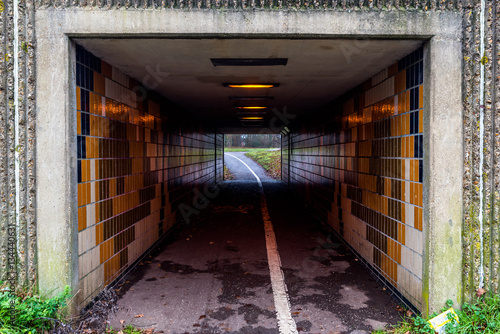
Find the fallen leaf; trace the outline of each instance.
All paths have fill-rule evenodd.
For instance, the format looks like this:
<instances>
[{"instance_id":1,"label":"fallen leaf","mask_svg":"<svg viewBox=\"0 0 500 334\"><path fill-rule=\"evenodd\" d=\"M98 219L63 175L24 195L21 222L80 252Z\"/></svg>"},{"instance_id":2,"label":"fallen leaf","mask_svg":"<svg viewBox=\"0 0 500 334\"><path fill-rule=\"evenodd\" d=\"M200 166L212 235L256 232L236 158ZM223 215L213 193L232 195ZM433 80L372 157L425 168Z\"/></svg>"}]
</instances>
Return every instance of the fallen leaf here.
<instances>
[{"instance_id":1,"label":"fallen leaf","mask_svg":"<svg viewBox=\"0 0 500 334\"><path fill-rule=\"evenodd\" d=\"M202 315L198 318L201 319L206 318L206 315Z\"/></svg>"},{"instance_id":2,"label":"fallen leaf","mask_svg":"<svg viewBox=\"0 0 500 334\"><path fill-rule=\"evenodd\" d=\"M140 318L144 317L144 314L138 314L133 317L135 318Z\"/></svg>"},{"instance_id":3,"label":"fallen leaf","mask_svg":"<svg viewBox=\"0 0 500 334\"><path fill-rule=\"evenodd\" d=\"M410 310L408 310L407 309L406 314L407 317L411 317L413 314L414 313Z\"/></svg>"},{"instance_id":4,"label":"fallen leaf","mask_svg":"<svg viewBox=\"0 0 500 334\"><path fill-rule=\"evenodd\" d=\"M121 320L119 321L121 325L122 324L126 321L124 320Z\"/></svg>"},{"instance_id":5,"label":"fallen leaf","mask_svg":"<svg viewBox=\"0 0 500 334\"><path fill-rule=\"evenodd\" d=\"M292 312L293 315L297 315L301 313L299 312Z\"/></svg>"},{"instance_id":6,"label":"fallen leaf","mask_svg":"<svg viewBox=\"0 0 500 334\"><path fill-rule=\"evenodd\" d=\"M193 324L193 327L199 327L202 325L198 324Z\"/></svg>"},{"instance_id":7,"label":"fallen leaf","mask_svg":"<svg viewBox=\"0 0 500 334\"><path fill-rule=\"evenodd\" d=\"M214 244L216 243L212 241L210 242L208 243L210 244Z\"/></svg>"}]
</instances>

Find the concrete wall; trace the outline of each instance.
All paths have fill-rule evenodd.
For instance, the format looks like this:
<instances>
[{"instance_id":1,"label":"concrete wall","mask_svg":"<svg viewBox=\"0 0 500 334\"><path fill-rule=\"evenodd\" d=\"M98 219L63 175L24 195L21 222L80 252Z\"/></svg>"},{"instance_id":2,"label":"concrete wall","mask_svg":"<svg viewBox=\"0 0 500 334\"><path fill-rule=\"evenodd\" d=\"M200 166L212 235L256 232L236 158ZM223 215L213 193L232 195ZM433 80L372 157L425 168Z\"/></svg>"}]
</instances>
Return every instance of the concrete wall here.
<instances>
[{"instance_id":1,"label":"concrete wall","mask_svg":"<svg viewBox=\"0 0 500 334\"><path fill-rule=\"evenodd\" d=\"M500 195L499 191L500 181L500 52L500 1L485 1L485 8L481 10L481 1L475 1L463 9L464 30L463 47L464 60L463 64L464 142L464 219L464 232L463 236L464 252L464 293L467 298L472 298L479 287L498 294L500 286L499 262L500 258ZM481 50L481 35L484 35L484 54ZM481 22L481 11L484 11L484 26ZM481 70L484 74L481 80Z\"/></svg>"},{"instance_id":2,"label":"concrete wall","mask_svg":"<svg viewBox=\"0 0 500 334\"><path fill-rule=\"evenodd\" d=\"M36 44L34 33L35 2L31 1L2 1L0 3L0 196L0 249L0 280L4 281L8 275L13 285L24 285L31 286L36 284L37 271L36 236L36 193L35 162L36 140L35 59Z\"/></svg>"},{"instance_id":3,"label":"concrete wall","mask_svg":"<svg viewBox=\"0 0 500 334\"><path fill-rule=\"evenodd\" d=\"M76 76L76 111L77 131L78 237L79 293L76 300L85 305L132 264L169 230L173 225L182 219L178 204L191 202L193 188L204 188L205 184L215 183L216 158L215 151L216 139L215 134L189 124L180 126L169 120L173 115L183 113L164 99L147 90L136 81L77 45L75 70Z\"/></svg>"}]
</instances>

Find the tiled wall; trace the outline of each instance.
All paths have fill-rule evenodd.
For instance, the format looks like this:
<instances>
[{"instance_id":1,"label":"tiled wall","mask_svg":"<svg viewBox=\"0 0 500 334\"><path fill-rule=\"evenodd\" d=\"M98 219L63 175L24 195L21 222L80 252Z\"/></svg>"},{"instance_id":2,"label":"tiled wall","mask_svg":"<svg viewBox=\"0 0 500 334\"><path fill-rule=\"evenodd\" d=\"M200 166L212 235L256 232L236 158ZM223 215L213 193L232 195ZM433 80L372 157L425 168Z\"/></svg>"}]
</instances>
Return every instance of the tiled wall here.
<instances>
[{"instance_id":1,"label":"tiled wall","mask_svg":"<svg viewBox=\"0 0 500 334\"><path fill-rule=\"evenodd\" d=\"M282 158L281 171L282 181L286 184L290 183L289 182L289 139L290 139L289 135L283 135L282 133L281 138L281 152Z\"/></svg>"},{"instance_id":2,"label":"tiled wall","mask_svg":"<svg viewBox=\"0 0 500 334\"><path fill-rule=\"evenodd\" d=\"M222 182L223 180L224 175L223 168L224 160L223 162L224 148L224 134L216 134L216 181L218 182Z\"/></svg>"},{"instance_id":3,"label":"tiled wall","mask_svg":"<svg viewBox=\"0 0 500 334\"><path fill-rule=\"evenodd\" d=\"M331 122L313 128L307 127L291 135L291 186L303 195L324 221L329 223L341 236L417 308L422 307L423 193L423 50L419 49L393 65L387 68L341 99L329 111L333 117Z\"/></svg>"},{"instance_id":4,"label":"tiled wall","mask_svg":"<svg viewBox=\"0 0 500 334\"><path fill-rule=\"evenodd\" d=\"M77 136L78 166L78 232L80 292L84 305L97 295L103 287L111 282L176 223L180 216L177 210L179 203L191 203L192 187L215 181L215 133L204 133L202 129L186 129L169 121L165 100L151 92L149 98L139 99L132 89L140 84L77 45L76 56Z\"/></svg>"}]
</instances>

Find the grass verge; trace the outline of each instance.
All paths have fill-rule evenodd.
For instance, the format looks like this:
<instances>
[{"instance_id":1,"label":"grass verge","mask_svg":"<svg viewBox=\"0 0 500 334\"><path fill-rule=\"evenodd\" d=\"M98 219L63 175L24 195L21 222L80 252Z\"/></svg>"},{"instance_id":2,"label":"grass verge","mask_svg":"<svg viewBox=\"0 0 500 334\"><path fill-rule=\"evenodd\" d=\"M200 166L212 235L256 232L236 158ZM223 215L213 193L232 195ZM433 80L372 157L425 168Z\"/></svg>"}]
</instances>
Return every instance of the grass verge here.
<instances>
[{"instance_id":1,"label":"grass verge","mask_svg":"<svg viewBox=\"0 0 500 334\"><path fill-rule=\"evenodd\" d=\"M224 180L234 180L235 177L234 176L231 172L226 166L225 164L224 166Z\"/></svg>"},{"instance_id":2,"label":"grass verge","mask_svg":"<svg viewBox=\"0 0 500 334\"><path fill-rule=\"evenodd\" d=\"M259 151L254 151L244 154L249 157L261 165L268 173L272 178L277 180L281 180L281 150L276 150L270 151L261 150Z\"/></svg>"},{"instance_id":3,"label":"grass verge","mask_svg":"<svg viewBox=\"0 0 500 334\"><path fill-rule=\"evenodd\" d=\"M224 152L253 152L264 151L273 150L273 148L256 148L238 147L230 147L232 148L225 147L224 150ZM275 148L274 149L275 151Z\"/></svg>"},{"instance_id":4,"label":"grass verge","mask_svg":"<svg viewBox=\"0 0 500 334\"><path fill-rule=\"evenodd\" d=\"M464 303L461 310L455 310L458 316L458 323L454 318L448 317L451 321L446 325L444 333L451 334L487 334L500 333L500 296L495 294L482 294L478 292L479 297L472 303ZM437 333L429 326L428 319L418 317L405 317L400 323L385 330L374 331L372 334L433 334ZM445 307L440 311L443 312L450 308L453 304L452 300L448 300ZM434 313L428 318L431 319L438 314Z\"/></svg>"}]
</instances>

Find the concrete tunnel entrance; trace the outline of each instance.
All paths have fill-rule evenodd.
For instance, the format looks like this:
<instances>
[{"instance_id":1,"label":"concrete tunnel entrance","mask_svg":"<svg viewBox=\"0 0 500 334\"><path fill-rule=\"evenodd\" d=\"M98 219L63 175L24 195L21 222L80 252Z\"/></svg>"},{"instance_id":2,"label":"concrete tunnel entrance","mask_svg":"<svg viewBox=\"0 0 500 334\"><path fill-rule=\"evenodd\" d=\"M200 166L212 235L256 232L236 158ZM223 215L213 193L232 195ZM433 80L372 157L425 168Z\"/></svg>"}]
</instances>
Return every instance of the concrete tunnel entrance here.
<instances>
[{"instance_id":1,"label":"concrete tunnel entrance","mask_svg":"<svg viewBox=\"0 0 500 334\"><path fill-rule=\"evenodd\" d=\"M78 216L79 278L81 305L87 304L107 285L114 281L175 225L183 220L182 207L193 198L193 189L222 181L223 134L244 131L251 133L282 133L282 182L308 202L320 220L331 227L374 272L407 304L417 309L422 309L424 130L424 54L421 40L277 39L122 39L76 39L75 65L78 174ZM259 122L249 124L246 120L259 117Z\"/></svg>"}]
</instances>

